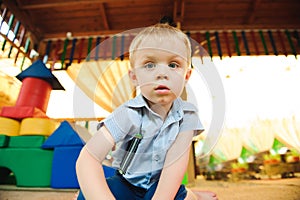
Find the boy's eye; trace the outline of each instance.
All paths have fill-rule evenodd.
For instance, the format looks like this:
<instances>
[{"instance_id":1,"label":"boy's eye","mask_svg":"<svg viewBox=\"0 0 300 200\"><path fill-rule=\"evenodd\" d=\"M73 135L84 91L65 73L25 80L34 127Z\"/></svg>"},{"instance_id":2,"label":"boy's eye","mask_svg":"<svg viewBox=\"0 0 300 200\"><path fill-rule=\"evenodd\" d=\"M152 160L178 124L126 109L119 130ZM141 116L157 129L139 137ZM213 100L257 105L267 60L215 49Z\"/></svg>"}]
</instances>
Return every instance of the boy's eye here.
<instances>
[{"instance_id":1,"label":"boy's eye","mask_svg":"<svg viewBox=\"0 0 300 200\"><path fill-rule=\"evenodd\" d=\"M145 64L144 67L147 69L152 69L156 67L156 65L155 64L150 62L150 63Z\"/></svg>"},{"instance_id":2,"label":"boy's eye","mask_svg":"<svg viewBox=\"0 0 300 200\"><path fill-rule=\"evenodd\" d=\"M168 65L169 67L174 69L179 67L179 64L175 63L171 63Z\"/></svg>"}]
</instances>

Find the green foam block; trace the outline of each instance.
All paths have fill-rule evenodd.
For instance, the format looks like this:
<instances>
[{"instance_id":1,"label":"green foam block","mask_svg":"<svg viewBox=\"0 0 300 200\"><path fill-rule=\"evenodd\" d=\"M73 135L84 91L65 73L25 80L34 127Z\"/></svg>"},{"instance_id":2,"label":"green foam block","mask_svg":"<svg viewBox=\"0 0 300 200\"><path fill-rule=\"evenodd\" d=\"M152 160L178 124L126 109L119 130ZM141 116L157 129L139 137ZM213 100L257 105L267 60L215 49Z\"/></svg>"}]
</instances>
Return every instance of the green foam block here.
<instances>
[{"instance_id":1,"label":"green foam block","mask_svg":"<svg viewBox=\"0 0 300 200\"><path fill-rule=\"evenodd\" d=\"M0 148L3 147L7 147L9 139L9 137L5 135L1 135L0 133Z\"/></svg>"},{"instance_id":2,"label":"green foam block","mask_svg":"<svg viewBox=\"0 0 300 200\"><path fill-rule=\"evenodd\" d=\"M53 150L45 150L37 148L2 148L0 151L0 171L2 167L7 168L12 171L16 178L16 185L24 187L49 187L51 182L51 177L53 154Z\"/></svg>"},{"instance_id":3,"label":"green foam block","mask_svg":"<svg viewBox=\"0 0 300 200\"><path fill-rule=\"evenodd\" d=\"M44 142L45 142L46 138L45 136L11 136L9 142L8 147L13 148L40 148Z\"/></svg>"}]
</instances>

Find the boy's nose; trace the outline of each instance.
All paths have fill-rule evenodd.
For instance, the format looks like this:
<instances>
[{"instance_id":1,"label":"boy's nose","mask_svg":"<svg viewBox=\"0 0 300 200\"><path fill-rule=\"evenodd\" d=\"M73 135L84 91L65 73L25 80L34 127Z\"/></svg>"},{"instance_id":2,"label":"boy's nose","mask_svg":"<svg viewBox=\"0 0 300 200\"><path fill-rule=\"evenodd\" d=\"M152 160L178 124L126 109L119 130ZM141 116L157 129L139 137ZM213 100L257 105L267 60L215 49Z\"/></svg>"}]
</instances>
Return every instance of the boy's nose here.
<instances>
[{"instance_id":1,"label":"boy's nose","mask_svg":"<svg viewBox=\"0 0 300 200\"><path fill-rule=\"evenodd\" d=\"M168 71L169 67L166 65L161 64L157 66L157 78L160 79L168 79Z\"/></svg>"},{"instance_id":2,"label":"boy's nose","mask_svg":"<svg viewBox=\"0 0 300 200\"><path fill-rule=\"evenodd\" d=\"M156 77L159 79L164 79L168 80L168 76L165 74L160 74Z\"/></svg>"}]
</instances>

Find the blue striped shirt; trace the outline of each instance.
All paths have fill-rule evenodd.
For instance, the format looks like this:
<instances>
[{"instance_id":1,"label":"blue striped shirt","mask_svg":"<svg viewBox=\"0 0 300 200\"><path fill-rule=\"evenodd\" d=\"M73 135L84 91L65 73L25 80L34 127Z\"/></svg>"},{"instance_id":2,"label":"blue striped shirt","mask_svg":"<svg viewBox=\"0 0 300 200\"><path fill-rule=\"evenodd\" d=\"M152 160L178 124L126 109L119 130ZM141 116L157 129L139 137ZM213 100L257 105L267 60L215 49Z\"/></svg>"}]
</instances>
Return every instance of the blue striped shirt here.
<instances>
[{"instance_id":1,"label":"blue striped shirt","mask_svg":"<svg viewBox=\"0 0 300 200\"><path fill-rule=\"evenodd\" d=\"M116 142L116 148L112 153L113 161L112 165L116 168L119 168L125 154L125 150L128 142L133 138L135 134L140 133L144 136L139 145L136 153L124 177L133 185L147 189L154 183L159 180L160 173L163 167L167 151L173 143L179 133L186 131L194 130L194 135L197 135L204 130L197 113L197 109L193 104L183 101L179 97L174 101L172 107L164 121L158 114L157 114L150 109L141 94L136 97L128 101L119 107L110 115L99 124L99 127L105 125Z\"/></svg>"}]
</instances>

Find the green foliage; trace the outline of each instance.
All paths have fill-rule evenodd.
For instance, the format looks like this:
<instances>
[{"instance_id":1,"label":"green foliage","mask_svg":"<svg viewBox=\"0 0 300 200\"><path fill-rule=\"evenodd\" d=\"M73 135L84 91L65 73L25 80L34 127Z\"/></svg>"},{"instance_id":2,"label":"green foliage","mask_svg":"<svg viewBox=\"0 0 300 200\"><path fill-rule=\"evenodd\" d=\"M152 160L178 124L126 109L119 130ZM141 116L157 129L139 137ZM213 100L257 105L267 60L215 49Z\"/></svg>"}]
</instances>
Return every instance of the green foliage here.
<instances>
[{"instance_id":1,"label":"green foliage","mask_svg":"<svg viewBox=\"0 0 300 200\"><path fill-rule=\"evenodd\" d=\"M279 154L264 154L263 156L264 160L273 160L280 161L281 159Z\"/></svg>"},{"instance_id":2,"label":"green foliage","mask_svg":"<svg viewBox=\"0 0 300 200\"><path fill-rule=\"evenodd\" d=\"M231 165L232 169L238 169L243 168L244 169L248 169L248 164L246 163L240 163L236 162L238 163L232 163Z\"/></svg>"}]
</instances>

